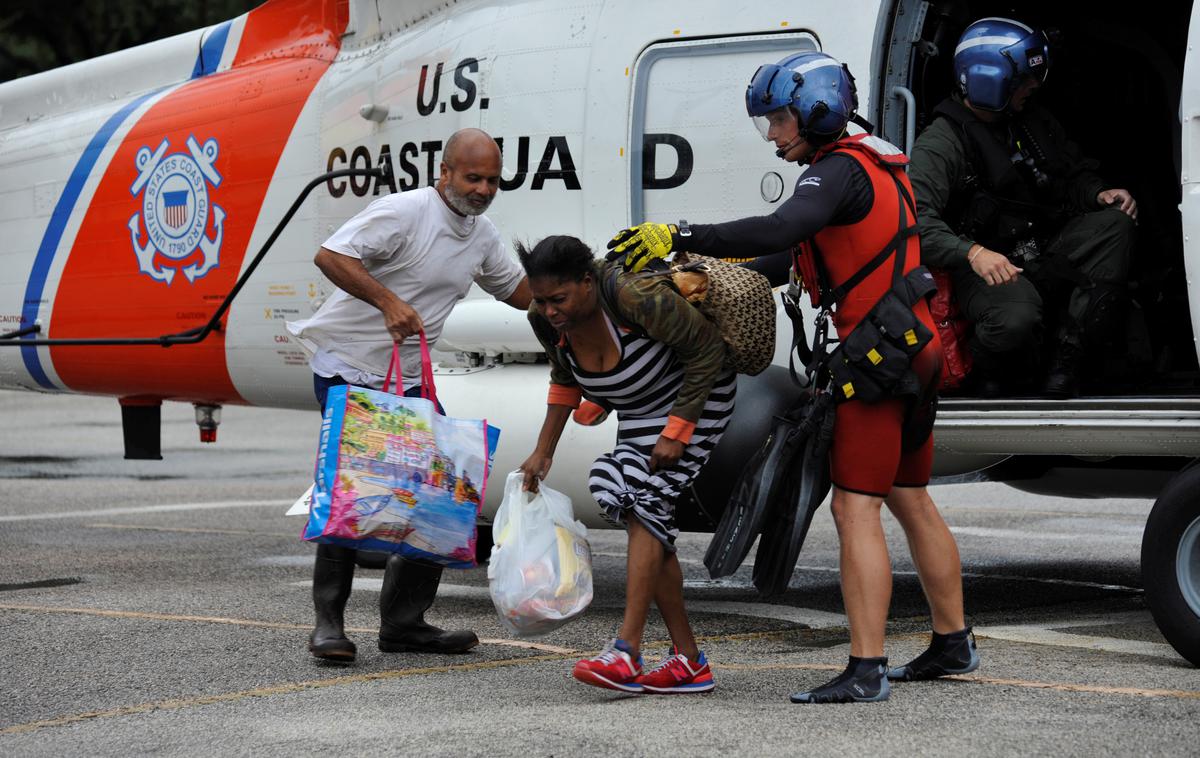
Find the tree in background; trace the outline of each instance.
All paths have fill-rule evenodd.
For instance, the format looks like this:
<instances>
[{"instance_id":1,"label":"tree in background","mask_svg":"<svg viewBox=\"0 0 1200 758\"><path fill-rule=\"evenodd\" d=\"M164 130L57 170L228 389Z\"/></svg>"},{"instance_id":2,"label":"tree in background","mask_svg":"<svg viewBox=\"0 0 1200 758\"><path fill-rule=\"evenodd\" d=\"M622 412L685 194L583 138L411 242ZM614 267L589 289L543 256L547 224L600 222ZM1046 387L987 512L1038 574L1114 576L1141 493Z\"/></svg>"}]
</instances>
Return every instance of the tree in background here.
<instances>
[{"instance_id":1,"label":"tree in background","mask_svg":"<svg viewBox=\"0 0 1200 758\"><path fill-rule=\"evenodd\" d=\"M262 0L7 0L0 5L0 81L5 81L95 57L232 19L261 4Z\"/></svg>"}]
</instances>

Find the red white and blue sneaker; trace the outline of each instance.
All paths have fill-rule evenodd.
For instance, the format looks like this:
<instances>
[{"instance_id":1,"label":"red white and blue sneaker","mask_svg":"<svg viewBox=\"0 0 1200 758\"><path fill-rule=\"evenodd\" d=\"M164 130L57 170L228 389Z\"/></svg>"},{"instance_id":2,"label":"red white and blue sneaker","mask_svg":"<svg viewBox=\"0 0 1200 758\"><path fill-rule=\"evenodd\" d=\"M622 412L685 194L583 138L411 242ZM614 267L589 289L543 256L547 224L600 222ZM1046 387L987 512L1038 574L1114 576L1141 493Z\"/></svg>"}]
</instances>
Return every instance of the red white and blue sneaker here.
<instances>
[{"instance_id":1,"label":"red white and blue sneaker","mask_svg":"<svg viewBox=\"0 0 1200 758\"><path fill-rule=\"evenodd\" d=\"M635 662L631 655L632 650L624 640L614 638L596 657L580 660L575 665L571 675L577 680L588 685L631 693L643 693L643 688L637 681L642 672L642 660L640 655Z\"/></svg>"},{"instance_id":2,"label":"red white and blue sneaker","mask_svg":"<svg viewBox=\"0 0 1200 758\"><path fill-rule=\"evenodd\" d=\"M647 693L664 694L703 693L715 689L715 681L703 651L699 652L698 660L692 661L672 647L670 655L662 661L653 669L645 673L636 680Z\"/></svg>"}]
</instances>

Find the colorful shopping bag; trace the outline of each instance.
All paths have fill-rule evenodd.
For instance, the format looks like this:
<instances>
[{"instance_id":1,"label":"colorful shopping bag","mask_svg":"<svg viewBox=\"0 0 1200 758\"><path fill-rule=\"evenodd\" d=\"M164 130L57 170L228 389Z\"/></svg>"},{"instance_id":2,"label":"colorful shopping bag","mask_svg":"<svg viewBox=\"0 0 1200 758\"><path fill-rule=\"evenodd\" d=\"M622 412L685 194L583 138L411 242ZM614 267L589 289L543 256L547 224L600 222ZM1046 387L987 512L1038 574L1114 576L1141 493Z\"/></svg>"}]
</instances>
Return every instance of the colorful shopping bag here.
<instances>
[{"instance_id":1,"label":"colorful shopping bag","mask_svg":"<svg viewBox=\"0 0 1200 758\"><path fill-rule=\"evenodd\" d=\"M476 524L500 430L483 420L453 418L439 413L428 345L422 332L422 390L419 398L386 392L395 376L396 392L401 392L399 350L395 349L382 391L349 385L329 389L321 431L311 508L303 539L365 550L388 551L457 568L469 568L475 565Z\"/></svg>"}]
</instances>

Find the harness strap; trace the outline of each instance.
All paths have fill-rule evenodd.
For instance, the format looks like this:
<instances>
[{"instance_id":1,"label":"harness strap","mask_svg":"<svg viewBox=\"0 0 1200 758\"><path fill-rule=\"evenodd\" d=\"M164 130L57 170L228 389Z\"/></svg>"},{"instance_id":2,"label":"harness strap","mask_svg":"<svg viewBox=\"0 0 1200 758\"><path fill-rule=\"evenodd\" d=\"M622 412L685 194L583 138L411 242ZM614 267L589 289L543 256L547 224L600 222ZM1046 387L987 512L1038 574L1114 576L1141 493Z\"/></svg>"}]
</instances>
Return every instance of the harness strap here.
<instances>
[{"instance_id":1,"label":"harness strap","mask_svg":"<svg viewBox=\"0 0 1200 758\"><path fill-rule=\"evenodd\" d=\"M888 172L898 190L899 208L899 229L891 239L869 262L835 289L827 290L822 286L821 306L828 309L840 301L895 253L895 259L892 276L892 287L900 294L900 284L903 278L903 268L906 252L904 242L917 233L917 225L908 225L908 207L912 206L912 216L916 217L915 202L902 183L896 176L893 169L888 168ZM814 254L822 278L829 282L829 277L814 243Z\"/></svg>"},{"instance_id":2,"label":"harness strap","mask_svg":"<svg viewBox=\"0 0 1200 758\"><path fill-rule=\"evenodd\" d=\"M615 266L609 268L607 274L599 277L599 301L609 317L616 325L639 336L647 336L643 327L628 320L620 312L618 306L618 294L620 286L618 279L619 275L619 268ZM652 275L658 273L653 271Z\"/></svg>"},{"instance_id":3,"label":"harness strap","mask_svg":"<svg viewBox=\"0 0 1200 758\"><path fill-rule=\"evenodd\" d=\"M799 309L799 287L794 282L782 296L785 311L793 325L792 347L789 353L789 371L794 382L803 386L795 369L795 358L799 357L808 377L814 377L824 364L828 341L828 315L832 307L885 262L888 257L894 257L891 289L910 307L916 303L910 302L909 291L904 284L903 268L906 256L905 241L916 233L917 225L908 223L909 208L915 220L916 214L915 201L895 173L896 169L889 168L888 172L898 191L899 213L899 229L887 244L864 266L833 291L822 285L831 279L814 240L809 240L812 250L812 256L820 281L817 285L822 294L811 347L806 343L803 319Z\"/></svg>"}]
</instances>

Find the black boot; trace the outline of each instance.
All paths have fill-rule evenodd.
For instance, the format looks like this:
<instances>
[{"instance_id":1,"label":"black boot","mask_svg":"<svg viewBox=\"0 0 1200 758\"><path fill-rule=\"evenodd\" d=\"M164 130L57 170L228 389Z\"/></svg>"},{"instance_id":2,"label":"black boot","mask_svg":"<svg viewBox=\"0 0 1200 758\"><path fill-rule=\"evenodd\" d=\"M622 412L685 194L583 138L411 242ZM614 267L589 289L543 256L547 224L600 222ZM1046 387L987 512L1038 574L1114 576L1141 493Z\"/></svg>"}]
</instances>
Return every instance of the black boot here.
<instances>
[{"instance_id":1,"label":"black boot","mask_svg":"<svg viewBox=\"0 0 1200 758\"><path fill-rule=\"evenodd\" d=\"M959 631L948 634L933 633L931 643L927 650L905 665L889 669L887 676L891 681L920 681L938 678L943 676L964 674L974 671L978 668L980 661L972 629L968 627Z\"/></svg>"},{"instance_id":2,"label":"black boot","mask_svg":"<svg viewBox=\"0 0 1200 758\"><path fill-rule=\"evenodd\" d=\"M1078 396L1078 385L1080 365L1082 361L1083 349L1077 341L1065 338L1059 345L1044 384L1043 393L1046 397L1056 399L1067 399Z\"/></svg>"},{"instance_id":3,"label":"black boot","mask_svg":"<svg viewBox=\"0 0 1200 758\"><path fill-rule=\"evenodd\" d=\"M316 618L316 625L310 637L309 650L314 657L332 662L349 663L354 661L356 654L356 646L344 636L344 610L351 591L355 565L355 550L332 545L319 544L317 550L313 576L313 599Z\"/></svg>"},{"instance_id":4,"label":"black boot","mask_svg":"<svg viewBox=\"0 0 1200 758\"><path fill-rule=\"evenodd\" d=\"M1004 366L999 357L982 347L977 340L973 339L968 345L968 349L972 357L972 368L963 389L965 395L987 399L996 399L1004 396L1008 390L1003 376Z\"/></svg>"},{"instance_id":5,"label":"black boot","mask_svg":"<svg viewBox=\"0 0 1200 758\"><path fill-rule=\"evenodd\" d=\"M443 570L441 566L394 555L388 561L383 582L380 601L381 621L379 648L384 652L464 653L480 642L473 631L444 631L425 622L423 616L433 604Z\"/></svg>"}]
</instances>

